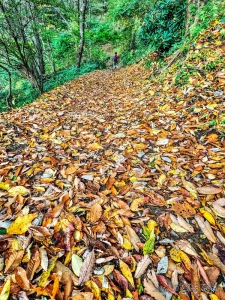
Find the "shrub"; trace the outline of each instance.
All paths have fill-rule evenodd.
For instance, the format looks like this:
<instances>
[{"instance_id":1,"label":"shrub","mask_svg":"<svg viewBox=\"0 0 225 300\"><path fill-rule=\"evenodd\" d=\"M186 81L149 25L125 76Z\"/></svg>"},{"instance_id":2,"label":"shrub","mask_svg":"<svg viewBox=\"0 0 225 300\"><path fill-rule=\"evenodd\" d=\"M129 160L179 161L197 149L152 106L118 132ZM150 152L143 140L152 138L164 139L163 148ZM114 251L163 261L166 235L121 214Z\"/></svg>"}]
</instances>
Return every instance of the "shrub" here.
<instances>
[{"instance_id":1,"label":"shrub","mask_svg":"<svg viewBox=\"0 0 225 300\"><path fill-rule=\"evenodd\" d=\"M168 52L173 45L181 40L184 29L186 2L187 1L181 0L160 0L156 2L151 11L147 12L145 16L144 21L138 32L138 39L142 45L147 46L151 44L154 48L160 52L164 53Z\"/></svg>"}]
</instances>

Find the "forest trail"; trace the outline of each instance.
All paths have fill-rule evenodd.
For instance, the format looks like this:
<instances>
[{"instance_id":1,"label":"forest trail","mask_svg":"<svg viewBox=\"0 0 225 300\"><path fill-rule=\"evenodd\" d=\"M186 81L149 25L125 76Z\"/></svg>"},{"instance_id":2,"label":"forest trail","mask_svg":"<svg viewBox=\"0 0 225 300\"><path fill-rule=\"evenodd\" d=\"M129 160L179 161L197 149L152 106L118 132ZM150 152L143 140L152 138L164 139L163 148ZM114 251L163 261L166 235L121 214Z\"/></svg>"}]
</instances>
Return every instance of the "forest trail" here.
<instances>
[{"instance_id":1,"label":"forest trail","mask_svg":"<svg viewBox=\"0 0 225 300\"><path fill-rule=\"evenodd\" d=\"M148 70L140 63L115 71L96 71L80 77L44 94L34 103L0 115L0 167L1 226L7 235L1 235L2 267L6 281L0 294L11 288L11 293L25 293L31 300L34 294L65 300L73 293L73 299L139 299L166 299L166 292L181 297L173 299L191 299L190 292L199 300L201 290L211 294L213 284L221 282L220 273L224 273L224 225L225 145L224 129L225 119L224 99L225 95L224 47L222 41L224 26L217 25L201 37L187 57L185 66L173 65L164 78L151 77L157 65ZM175 78L186 65L196 70L178 78L187 81L175 85ZM219 300L225 299L225 293L219 285L215 292ZM205 70L205 56L212 65ZM144 276L151 268L151 274ZM11 277L14 270L15 280Z\"/></svg>"}]
</instances>

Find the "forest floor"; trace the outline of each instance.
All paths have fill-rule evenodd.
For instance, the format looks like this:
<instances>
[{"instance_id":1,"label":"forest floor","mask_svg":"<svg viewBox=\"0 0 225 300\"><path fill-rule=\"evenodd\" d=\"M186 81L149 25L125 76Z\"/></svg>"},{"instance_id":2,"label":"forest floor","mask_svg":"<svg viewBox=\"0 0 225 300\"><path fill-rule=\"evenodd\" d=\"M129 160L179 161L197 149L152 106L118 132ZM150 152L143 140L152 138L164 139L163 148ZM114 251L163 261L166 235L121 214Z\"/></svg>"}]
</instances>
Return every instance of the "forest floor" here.
<instances>
[{"instance_id":1,"label":"forest floor","mask_svg":"<svg viewBox=\"0 0 225 300\"><path fill-rule=\"evenodd\" d=\"M145 61L117 70L96 71L80 77L44 94L34 103L0 115L0 197L1 202L0 231L0 266L1 278L0 299L85 299L138 299L142 300L155 299L225 299L223 287L225 270L225 208L225 105L225 46L223 42L225 25L216 23L193 45L184 59L175 63L165 71L160 71L157 76L153 76L159 68L158 61L153 61L149 71L144 67Z\"/></svg>"}]
</instances>

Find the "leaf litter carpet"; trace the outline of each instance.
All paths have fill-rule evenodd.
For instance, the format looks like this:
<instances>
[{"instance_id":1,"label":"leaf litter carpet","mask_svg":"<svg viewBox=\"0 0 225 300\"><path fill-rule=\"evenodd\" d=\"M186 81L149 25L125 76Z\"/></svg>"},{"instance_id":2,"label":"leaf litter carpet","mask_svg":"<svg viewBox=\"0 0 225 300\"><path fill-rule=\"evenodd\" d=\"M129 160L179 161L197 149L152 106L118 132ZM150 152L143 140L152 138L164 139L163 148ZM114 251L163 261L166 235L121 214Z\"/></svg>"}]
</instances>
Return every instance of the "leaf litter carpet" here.
<instances>
[{"instance_id":1,"label":"leaf litter carpet","mask_svg":"<svg viewBox=\"0 0 225 300\"><path fill-rule=\"evenodd\" d=\"M150 77L157 68L155 61L150 70L146 70L141 63L115 71L95 71L63 85L47 93L30 105L0 115L0 195L1 199L0 244L0 299L65 299L83 300L96 299L138 299L142 300L181 299L225 299L223 287L225 268L225 195L224 190L225 152L224 129L225 117L224 98L225 94L224 48L222 41L224 26L216 24L190 50L185 64L196 68L184 84L174 84L175 76L180 70L180 66L175 64L167 70L165 77ZM214 68L205 70L204 54L211 60L221 58Z\"/></svg>"}]
</instances>

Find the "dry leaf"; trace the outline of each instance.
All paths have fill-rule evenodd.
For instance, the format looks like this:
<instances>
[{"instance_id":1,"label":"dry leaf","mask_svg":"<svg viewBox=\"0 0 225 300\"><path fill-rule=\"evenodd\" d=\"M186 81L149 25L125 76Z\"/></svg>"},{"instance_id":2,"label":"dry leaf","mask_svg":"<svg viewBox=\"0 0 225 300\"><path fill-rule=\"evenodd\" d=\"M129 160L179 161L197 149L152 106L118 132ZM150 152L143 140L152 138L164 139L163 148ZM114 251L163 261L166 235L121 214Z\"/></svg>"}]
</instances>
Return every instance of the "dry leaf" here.
<instances>
[{"instance_id":1,"label":"dry leaf","mask_svg":"<svg viewBox=\"0 0 225 300\"><path fill-rule=\"evenodd\" d=\"M21 288L25 290L29 290L30 286L30 283L27 277L26 272L22 267L17 267L14 272L16 281Z\"/></svg>"},{"instance_id":2,"label":"dry leaf","mask_svg":"<svg viewBox=\"0 0 225 300\"><path fill-rule=\"evenodd\" d=\"M158 291L151 281L151 280L146 277L145 278L143 283L144 285L144 289L145 293L146 293L155 299L160 300L166 300L166 299L161 292Z\"/></svg>"},{"instance_id":3,"label":"dry leaf","mask_svg":"<svg viewBox=\"0 0 225 300\"><path fill-rule=\"evenodd\" d=\"M83 264L80 270L80 275L78 283L78 285L82 285L89 280L92 274L93 269L95 261L95 259L94 248L87 256L83 263Z\"/></svg>"},{"instance_id":4,"label":"dry leaf","mask_svg":"<svg viewBox=\"0 0 225 300\"><path fill-rule=\"evenodd\" d=\"M13 251L13 252L10 256L6 264L4 272L5 273L11 272L13 270L17 267L18 267L21 262L24 255L25 250L20 250L16 251Z\"/></svg>"},{"instance_id":5,"label":"dry leaf","mask_svg":"<svg viewBox=\"0 0 225 300\"><path fill-rule=\"evenodd\" d=\"M9 196L13 196L12 197L19 195L24 195L28 194L28 191L25 187L21 186L17 186L13 187L8 190Z\"/></svg>"},{"instance_id":6,"label":"dry leaf","mask_svg":"<svg viewBox=\"0 0 225 300\"><path fill-rule=\"evenodd\" d=\"M196 214L195 219L197 222L202 231L211 242L215 243L217 239L216 238L208 221L206 220L205 222L203 218L197 215Z\"/></svg>"},{"instance_id":7,"label":"dry leaf","mask_svg":"<svg viewBox=\"0 0 225 300\"><path fill-rule=\"evenodd\" d=\"M152 261L150 257L148 256L150 255L145 255L140 262L138 262L134 277L136 278L140 278L145 272L145 271L148 267L149 265Z\"/></svg>"},{"instance_id":8,"label":"dry leaf","mask_svg":"<svg viewBox=\"0 0 225 300\"><path fill-rule=\"evenodd\" d=\"M197 191L201 194L212 195L220 193L222 190L222 189L218 187L209 186L205 186L203 187L197 188Z\"/></svg>"},{"instance_id":9,"label":"dry leaf","mask_svg":"<svg viewBox=\"0 0 225 300\"><path fill-rule=\"evenodd\" d=\"M34 214L30 214L23 216L21 216L17 217L15 221L7 228L7 233L10 234L22 234L26 232L29 228L31 226L31 222L38 216L38 213L32 213Z\"/></svg>"},{"instance_id":10,"label":"dry leaf","mask_svg":"<svg viewBox=\"0 0 225 300\"><path fill-rule=\"evenodd\" d=\"M91 208L89 213L87 217L87 219L89 219L91 223L95 223L101 218L102 214L102 208L100 204L99 203L95 203Z\"/></svg>"},{"instance_id":11,"label":"dry leaf","mask_svg":"<svg viewBox=\"0 0 225 300\"><path fill-rule=\"evenodd\" d=\"M137 252L139 252L139 248L138 245L137 247L138 243L141 243L141 241L134 230L129 226L127 224L126 227L127 234L132 244Z\"/></svg>"},{"instance_id":12,"label":"dry leaf","mask_svg":"<svg viewBox=\"0 0 225 300\"><path fill-rule=\"evenodd\" d=\"M218 215L224 218L225 218L225 208L222 207L225 206L225 198L221 198L212 203L213 208Z\"/></svg>"},{"instance_id":13,"label":"dry leaf","mask_svg":"<svg viewBox=\"0 0 225 300\"><path fill-rule=\"evenodd\" d=\"M87 292L80 292L76 295L71 297L71 300L93 300L93 295L94 297L93 293Z\"/></svg>"}]
</instances>

